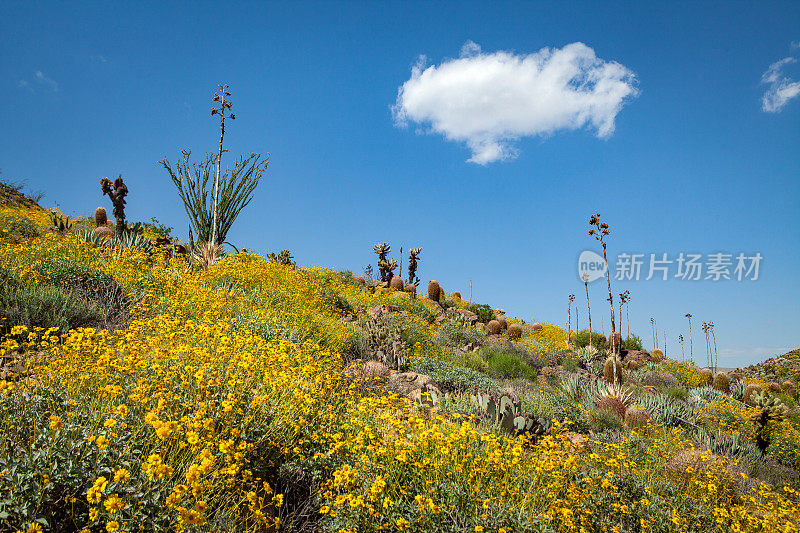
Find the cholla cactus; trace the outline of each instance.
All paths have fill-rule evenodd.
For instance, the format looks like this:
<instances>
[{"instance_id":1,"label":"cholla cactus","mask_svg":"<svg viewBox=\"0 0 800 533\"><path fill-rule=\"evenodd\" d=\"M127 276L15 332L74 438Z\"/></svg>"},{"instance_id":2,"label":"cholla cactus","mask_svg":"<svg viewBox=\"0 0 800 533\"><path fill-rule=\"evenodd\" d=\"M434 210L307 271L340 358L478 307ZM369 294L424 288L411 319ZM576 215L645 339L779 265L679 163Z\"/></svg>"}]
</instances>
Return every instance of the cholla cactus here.
<instances>
[{"instance_id":1,"label":"cholla cactus","mask_svg":"<svg viewBox=\"0 0 800 533\"><path fill-rule=\"evenodd\" d=\"M113 211L116 221L115 233L118 237L122 236L125 230L125 215L124 211L126 202L125 199L128 193L128 189L120 175L113 183L106 177L102 178L100 182L101 188L104 195L108 195L111 200L114 207Z\"/></svg>"},{"instance_id":2,"label":"cholla cactus","mask_svg":"<svg viewBox=\"0 0 800 533\"><path fill-rule=\"evenodd\" d=\"M393 275L393 271L398 267L397 263L394 259L390 260L387 257L391 250L391 246L385 242L374 244L373 251L378 257L378 265L380 276L380 281L389 283Z\"/></svg>"},{"instance_id":3,"label":"cholla cactus","mask_svg":"<svg viewBox=\"0 0 800 533\"><path fill-rule=\"evenodd\" d=\"M789 411L788 407L778 398L773 395L768 391L763 391L752 396L755 406L760 411L749 418L756 424L756 444L763 454L770 443L770 435L767 427L770 422L783 420Z\"/></svg>"},{"instance_id":4,"label":"cholla cactus","mask_svg":"<svg viewBox=\"0 0 800 533\"><path fill-rule=\"evenodd\" d=\"M416 274L418 263L422 249L420 248L411 248L409 251L408 281L408 283L413 285L418 286L420 281Z\"/></svg>"},{"instance_id":5,"label":"cholla cactus","mask_svg":"<svg viewBox=\"0 0 800 533\"><path fill-rule=\"evenodd\" d=\"M65 217L54 211L49 212L50 219L56 231L63 234L70 230L72 226L72 222L70 221L69 217Z\"/></svg>"}]
</instances>

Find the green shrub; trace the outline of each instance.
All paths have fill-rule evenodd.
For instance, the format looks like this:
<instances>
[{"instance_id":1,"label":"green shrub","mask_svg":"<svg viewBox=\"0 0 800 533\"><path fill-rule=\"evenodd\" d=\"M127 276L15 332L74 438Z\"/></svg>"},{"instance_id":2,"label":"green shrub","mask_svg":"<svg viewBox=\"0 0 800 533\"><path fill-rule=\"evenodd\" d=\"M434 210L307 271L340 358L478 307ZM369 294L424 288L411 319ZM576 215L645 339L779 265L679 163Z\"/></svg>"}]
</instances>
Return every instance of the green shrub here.
<instances>
[{"instance_id":1,"label":"green shrub","mask_svg":"<svg viewBox=\"0 0 800 533\"><path fill-rule=\"evenodd\" d=\"M38 236L39 232L35 224L27 218L13 215L0 216L0 238L9 239L22 237L29 238Z\"/></svg>"},{"instance_id":2,"label":"green shrub","mask_svg":"<svg viewBox=\"0 0 800 533\"><path fill-rule=\"evenodd\" d=\"M679 400L684 401L688 400L689 395L689 391L679 386L667 385L660 385L656 387L661 393L670 398L674 400Z\"/></svg>"},{"instance_id":3,"label":"green shrub","mask_svg":"<svg viewBox=\"0 0 800 533\"><path fill-rule=\"evenodd\" d=\"M577 347L582 347L589 346L590 335L588 330L579 330L575 336L575 343ZM605 348L606 344L606 338L594 330L591 334L592 346L601 350Z\"/></svg>"},{"instance_id":4,"label":"green shrub","mask_svg":"<svg viewBox=\"0 0 800 533\"><path fill-rule=\"evenodd\" d=\"M63 332L73 328L95 326L105 320L105 314L94 305L76 296L69 290L62 287L47 285L29 285L11 284L0 288L0 330L4 335L14 325L26 325L30 330L34 327L49 328L57 328Z\"/></svg>"},{"instance_id":5,"label":"green shrub","mask_svg":"<svg viewBox=\"0 0 800 533\"><path fill-rule=\"evenodd\" d=\"M104 314L103 321L105 326L121 326L129 320L131 310L135 302L133 298L125 293L112 275L90 267L80 262L64 258L52 258L36 263L35 269L45 283L67 288L77 298L93 304L96 308Z\"/></svg>"},{"instance_id":6,"label":"green shrub","mask_svg":"<svg viewBox=\"0 0 800 533\"><path fill-rule=\"evenodd\" d=\"M487 362L490 375L505 378L514 378L521 377L529 379L533 379L537 373L526 363L524 359L514 348L508 349L509 347L495 345L490 347L486 345L481 351L482 356Z\"/></svg>"},{"instance_id":7,"label":"green shrub","mask_svg":"<svg viewBox=\"0 0 800 533\"><path fill-rule=\"evenodd\" d=\"M588 416L589 422L593 430L599 433L607 433L621 430L623 426L623 420L619 417L610 409L593 407L589 409Z\"/></svg>"},{"instance_id":8,"label":"green shrub","mask_svg":"<svg viewBox=\"0 0 800 533\"><path fill-rule=\"evenodd\" d=\"M476 314L479 321L483 323L487 323L494 318L494 312L490 306L486 304L468 304L467 309Z\"/></svg>"},{"instance_id":9,"label":"green shrub","mask_svg":"<svg viewBox=\"0 0 800 533\"><path fill-rule=\"evenodd\" d=\"M479 372L452 364L446 361L430 358L421 358L413 362L409 370L419 373L428 375L445 391L459 391L496 390L497 386L491 378Z\"/></svg>"},{"instance_id":10,"label":"green shrub","mask_svg":"<svg viewBox=\"0 0 800 533\"><path fill-rule=\"evenodd\" d=\"M568 352L564 354L562 362L563 369L568 372L575 372L577 369L579 360L577 355L572 352Z\"/></svg>"},{"instance_id":11,"label":"green shrub","mask_svg":"<svg viewBox=\"0 0 800 533\"><path fill-rule=\"evenodd\" d=\"M447 346L463 346L471 343L477 346L483 344L486 334L461 320L450 320L441 326L437 334L437 339L439 343Z\"/></svg>"},{"instance_id":12,"label":"green shrub","mask_svg":"<svg viewBox=\"0 0 800 533\"><path fill-rule=\"evenodd\" d=\"M623 340L623 344L626 350L637 350L642 351L643 349L642 341L640 337L634 334L632 334Z\"/></svg>"}]
</instances>

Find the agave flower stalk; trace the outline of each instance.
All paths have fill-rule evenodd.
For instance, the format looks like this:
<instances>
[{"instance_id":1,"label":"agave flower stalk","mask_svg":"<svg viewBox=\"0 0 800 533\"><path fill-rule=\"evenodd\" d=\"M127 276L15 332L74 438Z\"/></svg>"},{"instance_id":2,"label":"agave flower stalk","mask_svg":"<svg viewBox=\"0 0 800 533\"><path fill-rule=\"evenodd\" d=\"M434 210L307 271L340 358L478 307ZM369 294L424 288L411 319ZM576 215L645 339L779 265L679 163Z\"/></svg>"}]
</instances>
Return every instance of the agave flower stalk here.
<instances>
[{"instance_id":1,"label":"agave flower stalk","mask_svg":"<svg viewBox=\"0 0 800 533\"><path fill-rule=\"evenodd\" d=\"M678 337L679 343L681 345L682 355L682 362L685 362L684 340L684 338L682 334L681 333Z\"/></svg>"},{"instance_id":2,"label":"agave flower stalk","mask_svg":"<svg viewBox=\"0 0 800 533\"><path fill-rule=\"evenodd\" d=\"M588 290L588 274L583 274L582 278L584 282L587 300L587 308L589 328L589 345L592 349L592 328L590 306L590 302Z\"/></svg>"},{"instance_id":3,"label":"agave flower stalk","mask_svg":"<svg viewBox=\"0 0 800 533\"><path fill-rule=\"evenodd\" d=\"M571 305L575 298L575 294L570 294L569 296L568 311L567 334L567 344L569 344L569 332L571 328Z\"/></svg>"},{"instance_id":4,"label":"agave flower stalk","mask_svg":"<svg viewBox=\"0 0 800 533\"><path fill-rule=\"evenodd\" d=\"M606 267L605 272L607 282L608 294L608 301L610 306L611 318L611 342L612 352L616 353L619 348L615 343L614 334L616 330L614 309L613 302L613 295L611 290L610 277L607 258L607 243L605 238L610 236L610 226L604 222L600 223L600 213L590 215L589 225L595 227L589 230L589 235L594 236L601 244L603 251L603 255Z\"/></svg>"},{"instance_id":5,"label":"agave flower stalk","mask_svg":"<svg viewBox=\"0 0 800 533\"><path fill-rule=\"evenodd\" d=\"M629 308L630 296L630 290L626 290L618 295L620 295L620 315L622 314L622 307L624 304L626 312L627 330L627 337L630 338ZM623 318L620 316L620 322Z\"/></svg>"},{"instance_id":6,"label":"agave flower stalk","mask_svg":"<svg viewBox=\"0 0 800 533\"><path fill-rule=\"evenodd\" d=\"M692 314L688 313L684 316L688 319L689 329L690 351L690 358L693 362L693 348L692 335L691 322Z\"/></svg>"}]
</instances>

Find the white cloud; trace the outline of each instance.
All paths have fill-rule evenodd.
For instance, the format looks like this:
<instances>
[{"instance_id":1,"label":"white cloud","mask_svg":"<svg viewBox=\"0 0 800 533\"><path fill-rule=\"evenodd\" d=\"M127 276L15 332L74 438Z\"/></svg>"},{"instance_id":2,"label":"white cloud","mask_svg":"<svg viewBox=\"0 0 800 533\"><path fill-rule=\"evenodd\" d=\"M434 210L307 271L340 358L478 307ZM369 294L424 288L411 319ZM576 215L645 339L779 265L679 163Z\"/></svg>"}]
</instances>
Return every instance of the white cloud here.
<instances>
[{"instance_id":1,"label":"white cloud","mask_svg":"<svg viewBox=\"0 0 800 533\"><path fill-rule=\"evenodd\" d=\"M762 76L761 83L767 85L767 89L762 97L762 107L763 111L773 113L780 112L789 101L800 94L800 82L797 82L783 75L783 71L786 66L798 62L794 57L787 57L771 64L767 70Z\"/></svg>"},{"instance_id":2,"label":"white cloud","mask_svg":"<svg viewBox=\"0 0 800 533\"><path fill-rule=\"evenodd\" d=\"M58 83L54 80L48 77L41 71L36 70L35 75L35 79L40 82L40 83L49 87L55 92L58 92L59 88Z\"/></svg>"},{"instance_id":3,"label":"white cloud","mask_svg":"<svg viewBox=\"0 0 800 533\"><path fill-rule=\"evenodd\" d=\"M452 141L465 142L473 154L468 161L484 165L496 161L515 157L517 153L512 141L525 136L548 135L558 131L586 128L596 130L597 136L603 138L611 135L615 127L615 119L626 99L637 95L635 74L617 62L599 59L592 48L578 42L559 48L544 48L528 55L502 51L487 54L474 42L466 41L459 58L445 60L438 65L426 66L426 59L423 55L412 69L411 77L400 86L396 102L392 109L396 124L403 127L410 122L420 124Z\"/></svg>"}]
</instances>

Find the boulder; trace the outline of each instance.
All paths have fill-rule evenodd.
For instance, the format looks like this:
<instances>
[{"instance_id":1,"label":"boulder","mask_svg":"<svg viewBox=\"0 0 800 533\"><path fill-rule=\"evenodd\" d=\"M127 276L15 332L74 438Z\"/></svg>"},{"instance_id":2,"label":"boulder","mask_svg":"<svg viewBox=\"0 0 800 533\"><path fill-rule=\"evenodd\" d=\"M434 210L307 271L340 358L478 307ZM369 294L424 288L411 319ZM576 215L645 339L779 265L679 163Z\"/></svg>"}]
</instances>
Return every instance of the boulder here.
<instances>
[{"instance_id":1,"label":"boulder","mask_svg":"<svg viewBox=\"0 0 800 533\"><path fill-rule=\"evenodd\" d=\"M423 393L430 392L434 392L439 395L442 394L440 389L430 376L413 372L405 372L401 373L390 371L389 380L389 388L390 390L415 402L423 401ZM429 397L425 395L424 400L425 403L432 404Z\"/></svg>"}]
</instances>

